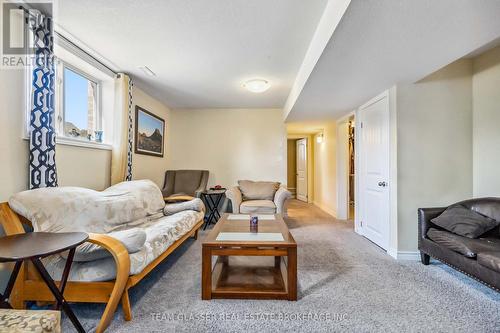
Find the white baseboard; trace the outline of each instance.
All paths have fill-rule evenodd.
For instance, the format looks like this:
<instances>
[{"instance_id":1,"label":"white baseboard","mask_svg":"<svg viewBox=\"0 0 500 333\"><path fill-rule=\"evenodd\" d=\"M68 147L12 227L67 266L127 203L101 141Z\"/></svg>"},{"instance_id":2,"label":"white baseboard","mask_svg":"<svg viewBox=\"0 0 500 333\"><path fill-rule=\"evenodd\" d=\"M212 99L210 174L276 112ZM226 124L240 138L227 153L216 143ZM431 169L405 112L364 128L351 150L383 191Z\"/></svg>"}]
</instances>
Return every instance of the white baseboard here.
<instances>
[{"instance_id":1,"label":"white baseboard","mask_svg":"<svg viewBox=\"0 0 500 333\"><path fill-rule=\"evenodd\" d=\"M420 252L416 251L398 251L394 248L390 248L387 250L387 254L397 260L403 260L416 261L420 260Z\"/></svg>"},{"instance_id":2,"label":"white baseboard","mask_svg":"<svg viewBox=\"0 0 500 333\"><path fill-rule=\"evenodd\" d=\"M394 258L395 259L397 259L398 256L397 249L393 248L388 248L387 250L387 254Z\"/></svg>"},{"instance_id":3,"label":"white baseboard","mask_svg":"<svg viewBox=\"0 0 500 333\"><path fill-rule=\"evenodd\" d=\"M335 218L337 217L336 211L328 207L317 202L313 201L313 204L328 214Z\"/></svg>"}]
</instances>

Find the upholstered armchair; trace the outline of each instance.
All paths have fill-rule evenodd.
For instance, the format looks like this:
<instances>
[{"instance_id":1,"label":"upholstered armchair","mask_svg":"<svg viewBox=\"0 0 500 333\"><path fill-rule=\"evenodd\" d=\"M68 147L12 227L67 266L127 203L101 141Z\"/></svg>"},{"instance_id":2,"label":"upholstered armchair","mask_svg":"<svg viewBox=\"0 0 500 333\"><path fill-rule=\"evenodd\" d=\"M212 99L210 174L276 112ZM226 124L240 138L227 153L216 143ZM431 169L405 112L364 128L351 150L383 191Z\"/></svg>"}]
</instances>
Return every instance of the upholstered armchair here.
<instances>
[{"instance_id":1,"label":"upholstered armchair","mask_svg":"<svg viewBox=\"0 0 500 333\"><path fill-rule=\"evenodd\" d=\"M162 192L164 197L176 196L179 195L186 195L199 198L202 192L206 190L209 174L209 170L167 170L165 174L165 178Z\"/></svg>"},{"instance_id":2,"label":"upholstered armchair","mask_svg":"<svg viewBox=\"0 0 500 333\"><path fill-rule=\"evenodd\" d=\"M226 192L226 196L231 202L232 208L232 212L236 214L273 214L277 213L286 216L287 212L286 202L291 196L291 192L287 190L285 186L280 186L280 183L274 182L257 182L242 180L237 182L239 185L231 188Z\"/></svg>"}]
</instances>

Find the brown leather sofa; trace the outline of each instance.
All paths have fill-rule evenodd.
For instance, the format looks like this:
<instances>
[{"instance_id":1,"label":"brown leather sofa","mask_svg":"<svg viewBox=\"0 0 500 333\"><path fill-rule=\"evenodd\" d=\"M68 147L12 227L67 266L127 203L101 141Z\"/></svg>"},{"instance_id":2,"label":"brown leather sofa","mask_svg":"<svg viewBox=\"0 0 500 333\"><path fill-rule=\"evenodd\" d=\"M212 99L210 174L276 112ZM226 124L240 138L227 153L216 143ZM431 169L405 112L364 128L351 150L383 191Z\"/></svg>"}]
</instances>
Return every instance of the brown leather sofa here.
<instances>
[{"instance_id":1,"label":"brown leather sofa","mask_svg":"<svg viewBox=\"0 0 500 333\"><path fill-rule=\"evenodd\" d=\"M438 226L431 221L445 211L446 207L438 208L418 208L418 247L420 251L422 264L429 265L430 256L440 261L500 292L500 226L496 227L477 238L468 238L449 232ZM500 221L500 198L479 198L460 202L454 205L459 204L484 216Z\"/></svg>"}]
</instances>

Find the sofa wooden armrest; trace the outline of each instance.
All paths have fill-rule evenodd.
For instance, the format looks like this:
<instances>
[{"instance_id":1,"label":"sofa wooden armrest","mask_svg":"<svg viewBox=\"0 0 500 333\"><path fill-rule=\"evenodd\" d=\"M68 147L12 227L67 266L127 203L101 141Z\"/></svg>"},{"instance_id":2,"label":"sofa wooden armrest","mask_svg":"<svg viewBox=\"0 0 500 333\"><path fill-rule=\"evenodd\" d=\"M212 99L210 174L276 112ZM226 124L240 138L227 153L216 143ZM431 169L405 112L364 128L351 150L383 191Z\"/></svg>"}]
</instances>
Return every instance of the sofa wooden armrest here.
<instances>
[{"instance_id":1,"label":"sofa wooden armrest","mask_svg":"<svg viewBox=\"0 0 500 333\"><path fill-rule=\"evenodd\" d=\"M96 244L108 250L112 255L116 264L116 276L110 297L100 321L96 329L96 332L102 332L107 328L120 301L128 281L130 269L130 259L128 251L122 243L114 238L106 235L90 233L88 242Z\"/></svg>"}]
</instances>

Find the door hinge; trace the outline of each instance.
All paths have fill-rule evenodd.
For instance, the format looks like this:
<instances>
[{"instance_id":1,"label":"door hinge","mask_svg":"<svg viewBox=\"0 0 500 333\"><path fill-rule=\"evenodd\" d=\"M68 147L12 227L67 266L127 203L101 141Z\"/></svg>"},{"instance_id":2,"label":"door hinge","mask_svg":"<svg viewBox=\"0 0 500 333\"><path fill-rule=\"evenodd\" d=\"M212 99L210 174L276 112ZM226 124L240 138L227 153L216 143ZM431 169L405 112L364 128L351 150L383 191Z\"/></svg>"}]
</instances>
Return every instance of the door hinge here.
<instances>
[{"instance_id":1,"label":"door hinge","mask_svg":"<svg viewBox=\"0 0 500 333\"><path fill-rule=\"evenodd\" d=\"M362 228L363 225L363 221L360 221L360 225Z\"/></svg>"},{"instance_id":2,"label":"door hinge","mask_svg":"<svg viewBox=\"0 0 500 333\"><path fill-rule=\"evenodd\" d=\"M363 122L361 122L360 125L361 128L363 128Z\"/></svg>"}]
</instances>

